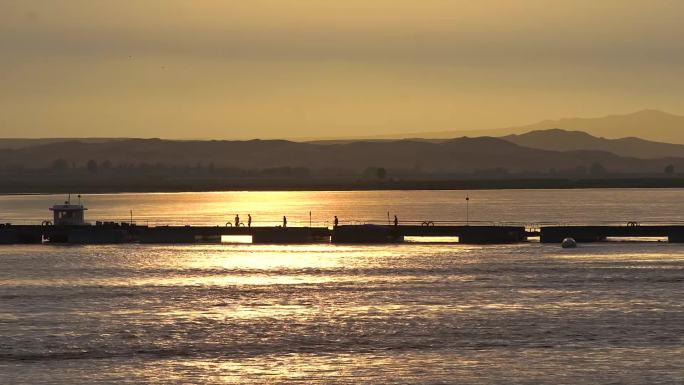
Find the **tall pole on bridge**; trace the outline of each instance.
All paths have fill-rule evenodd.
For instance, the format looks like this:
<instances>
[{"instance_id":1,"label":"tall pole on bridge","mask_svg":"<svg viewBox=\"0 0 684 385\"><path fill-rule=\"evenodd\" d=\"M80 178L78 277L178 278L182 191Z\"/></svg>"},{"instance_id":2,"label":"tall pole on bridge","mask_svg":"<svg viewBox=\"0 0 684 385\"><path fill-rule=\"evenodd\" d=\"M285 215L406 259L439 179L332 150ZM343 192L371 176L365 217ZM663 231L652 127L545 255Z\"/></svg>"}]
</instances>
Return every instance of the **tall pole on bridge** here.
<instances>
[{"instance_id":1,"label":"tall pole on bridge","mask_svg":"<svg viewBox=\"0 0 684 385\"><path fill-rule=\"evenodd\" d=\"M466 196L465 201L466 199L466 224L468 227L469 223L469 196Z\"/></svg>"}]
</instances>

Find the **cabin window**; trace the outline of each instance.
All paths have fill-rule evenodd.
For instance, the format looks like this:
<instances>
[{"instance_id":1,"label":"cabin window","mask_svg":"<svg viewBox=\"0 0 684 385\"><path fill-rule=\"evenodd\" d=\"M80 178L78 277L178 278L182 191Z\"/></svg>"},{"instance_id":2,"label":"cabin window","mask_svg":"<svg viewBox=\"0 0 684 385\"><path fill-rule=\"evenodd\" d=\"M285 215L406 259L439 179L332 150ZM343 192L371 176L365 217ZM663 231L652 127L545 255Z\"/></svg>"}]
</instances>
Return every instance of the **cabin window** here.
<instances>
[{"instance_id":1,"label":"cabin window","mask_svg":"<svg viewBox=\"0 0 684 385\"><path fill-rule=\"evenodd\" d=\"M57 211L57 218L60 219L71 219L75 217L74 212L63 211L59 211L58 213Z\"/></svg>"},{"instance_id":2,"label":"cabin window","mask_svg":"<svg viewBox=\"0 0 684 385\"><path fill-rule=\"evenodd\" d=\"M82 221L83 219L83 212L81 211L55 211L55 220L60 221L66 221L70 222L75 221Z\"/></svg>"}]
</instances>

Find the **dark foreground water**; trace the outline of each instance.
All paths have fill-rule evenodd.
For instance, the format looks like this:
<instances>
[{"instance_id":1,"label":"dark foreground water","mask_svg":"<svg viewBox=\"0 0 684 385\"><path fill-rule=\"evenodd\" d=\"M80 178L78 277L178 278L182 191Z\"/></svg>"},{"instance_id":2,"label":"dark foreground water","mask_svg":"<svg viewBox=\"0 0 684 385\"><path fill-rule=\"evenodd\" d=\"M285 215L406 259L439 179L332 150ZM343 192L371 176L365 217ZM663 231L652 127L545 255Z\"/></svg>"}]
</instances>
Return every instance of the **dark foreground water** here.
<instances>
[{"instance_id":1,"label":"dark foreground water","mask_svg":"<svg viewBox=\"0 0 684 385\"><path fill-rule=\"evenodd\" d=\"M684 246L657 242L620 242L582 246L566 251L555 245L526 244L499 246L422 245L364 246L305 245L293 246L227 245L158 246L150 245L92 246L0 246L0 384L260 384L264 383L547 384L684 384ZM673 220L678 213L681 191L671 191L653 206L667 207ZM593 193L600 198L589 206L611 201L610 192ZM623 198L629 216L643 209ZM603 212L598 209L585 216L598 221ZM542 216L556 215L551 207ZM507 205L509 212L522 209ZM580 210L566 205L561 210Z\"/></svg>"}]
</instances>

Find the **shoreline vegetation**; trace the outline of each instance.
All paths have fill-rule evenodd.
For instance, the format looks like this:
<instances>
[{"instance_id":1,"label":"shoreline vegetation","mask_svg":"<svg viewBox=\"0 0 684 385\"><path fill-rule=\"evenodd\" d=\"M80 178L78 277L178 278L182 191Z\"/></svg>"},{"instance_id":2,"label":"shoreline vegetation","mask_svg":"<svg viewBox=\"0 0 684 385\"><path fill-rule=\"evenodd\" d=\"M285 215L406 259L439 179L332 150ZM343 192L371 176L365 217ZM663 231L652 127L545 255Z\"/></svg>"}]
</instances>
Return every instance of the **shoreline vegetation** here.
<instances>
[{"instance_id":1,"label":"shoreline vegetation","mask_svg":"<svg viewBox=\"0 0 684 385\"><path fill-rule=\"evenodd\" d=\"M243 178L237 179L209 178L93 178L66 178L43 180L31 178L2 178L0 185L0 194L5 195L28 194L77 193L182 192L234 191L348 191L381 190L460 190L483 189L574 189L597 188L684 188L684 177L633 177L625 176L606 178L483 178L444 179L369 180L346 178L324 178L280 179L276 178L260 179Z\"/></svg>"}]
</instances>

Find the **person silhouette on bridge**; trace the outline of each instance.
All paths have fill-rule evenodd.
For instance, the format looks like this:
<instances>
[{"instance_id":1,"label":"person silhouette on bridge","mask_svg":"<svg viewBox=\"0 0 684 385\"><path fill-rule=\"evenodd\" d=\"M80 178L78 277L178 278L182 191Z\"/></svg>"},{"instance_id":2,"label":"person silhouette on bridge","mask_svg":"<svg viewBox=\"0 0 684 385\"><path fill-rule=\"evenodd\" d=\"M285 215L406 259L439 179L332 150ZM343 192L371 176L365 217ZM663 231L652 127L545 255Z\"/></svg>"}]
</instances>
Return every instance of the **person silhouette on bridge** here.
<instances>
[{"instance_id":1,"label":"person silhouette on bridge","mask_svg":"<svg viewBox=\"0 0 684 385\"><path fill-rule=\"evenodd\" d=\"M238 227L240 222L239 214L236 214L235 219L235 227Z\"/></svg>"},{"instance_id":2,"label":"person silhouette on bridge","mask_svg":"<svg viewBox=\"0 0 684 385\"><path fill-rule=\"evenodd\" d=\"M251 227L252 220L251 215L252 214L248 214L248 227Z\"/></svg>"},{"instance_id":3,"label":"person silhouette on bridge","mask_svg":"<svg viewBox=\"0 0 684 385\"><path fill-rule=\"evenodd\" d=\"M397 215L394 215L394 226L398 226L398 219Z\"/></svg>"},{"instance_id":4,"label":"person silhouette on bridge","mask_svg":"<svg viewBox=\"0 0 684 385\"><path fill-rule=\"evenodd\" d=\"M283 216L283 227L287 227L287 220L286 216Z\"/></svg>"},{"instance_id":5,"label":"person silhouette on bridge","mask_svg":"<svg viewBox=\"0 0 684 385\"><path fill-rule=\"evenodd\" d=\"M338 217L336 216L334 216L334 227L337 227L339 223Z\"/></svg>"}]
</instances>

